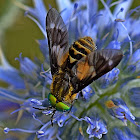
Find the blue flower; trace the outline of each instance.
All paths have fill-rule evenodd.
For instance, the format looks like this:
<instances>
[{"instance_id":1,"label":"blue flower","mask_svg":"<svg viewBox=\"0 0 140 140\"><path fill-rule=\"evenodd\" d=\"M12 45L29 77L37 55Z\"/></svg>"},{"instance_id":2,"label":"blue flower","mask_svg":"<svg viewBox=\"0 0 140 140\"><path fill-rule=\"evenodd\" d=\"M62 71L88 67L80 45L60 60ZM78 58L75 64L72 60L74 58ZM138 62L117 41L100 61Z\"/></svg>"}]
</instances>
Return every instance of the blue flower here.
<instances>
[{"instance_id":1,"label":"blue flower","mask_svg":"<svg viewBox=\"0 0 140 140\"><path fill-rule=\"evenodd\" d=\"M117 68L112 69L111 71L104 75L100 78L97 80L97 81L101 88L107 88L107 87L116 83L118 79L118 74L119 76L120 70Z\"/></svg>"},{"instance_id":2,"label":"blue flower","mask_svg":"<svg viewBox=\"0 0 140 140\"><path fill-rule=\"evenodd\" d=\"M101 137L102 139L102 135L107 133L107 131L108 133L107 128L105 124L101 119L97 118L92 119L92 120L88 117L85 118L86 120L89 124L89 125L86 131L89 135L89 138L96 137L100 139Z\"/></svg>"},{"instance_id":3,"label":"blue flower","mask_svg":"<svg viewBox=\"0 0 140 140\"><path fill-rule=\"evenodd\" d=\"M126 69L123 71L126 72L129 74L133 74L136 70L136 66L134 65L128 65Z\"/></svg>"},{"instance_id":4,"label":"blue flower","mask_svg":"<svg viewBox=\"0 0 140 140\"><path fill-rule=\"evenodd\" d=\"M49 45L48 44L47 39L42 39L44 40L38 40L39 46L42 53L44 57L46 62L49 63L49 51L48 47L45 47Z\"/></svg>"},{"instance_id":5,"label":"blue flower","mask_svg":"<svg viewBox=\"0 0 140 140\"><path fill-rule=\"evenodd\" d=\"M137 72L140 71L140 49L137 49L134 53L129 61L129 65L133 65L137 68L135 68Z\"/></svg>"},{"instance_id":6,"label":"blue flower","mask_svg":"<svg viewBox=\"0 0 140 140\"><path fill-rule=\"evenodd\" d=\"M67 114L66 113L61 114L59 118L56 119L57 123L58 123L59 127L63 127L65 122L66 123L66 120L68 120L70 116ZM66 125L66 124L65 124Z\"/></svg>"},{"instance_id":7,"label":"blue flower","mask_svg":"<svg viewBox=\"0 0 140 140\"><path fill-rule=\"evenodd\" d=\"M29 13L30 14L37 19L38 19L39 22L45 31L45 20L47 12L47 11L44 5L43 0L37 1L39 0L34 0L34 6L36 7L32 8L27 6L26 7L25 11L26 9L26 14Z\"/></svg>"},{"instance_id":8,"label":"blue flower","mask_svg":"<svg viewBox=\"0 0 140 140\"><path fill-rule=\"evenodd\" d=\"M121 43L116 40L113 40L113 42L112 40L106 48L109 49L121 49Z\"/></svg>"},{"instance_id":9,"label":"blue flower","mask_svg":"<svg viewBox=\"0 0 140 140\"><path fill-rule=\"evenodd\" d=\"M84 101L89 101L90 99L95 93L91 87L89 86L86 87L82 90L81 95L82 99L86 100Z\"/></svg>"},{"instance_id":10,"label":"blue flower","mask_svg":"<svg viewBox=\"0 0 140 140\"><path fill-rule=\"evenodd\" d=\"M125 102L121 99L113 99L111 100L110 100L106 102L106 106L107 106L111 115L119 119L126 125L127 125L127 120L131 121L133 123L138 126L139 125L135 122L135 118L130 111Z\"/></svg>"},{"instance_id":11,"label":"blue flower","mask_svg":"<svg viewBox=\"0 0 140 140\"><path fill-rule=\"evenodd\" d=\"M5 82L12 86L13 86L13 88L19 89L23 89L25 88L25 84L24 81L20 75L20 72L9 64L6 59L0 47L0 58L1 62L0 69L0 80Z\"/></svg>"},{"instance_id":12,"label":"blue flower","mask_svg":"<svg viewBox=\"0 0 140 140\"><path fill-rule=\"evenodd\" d=\"M56 1L61 12L61 15L65 23L69 21L67 20L69 20L71 15L72 15L73 7L74 4L69 0L65 1L61 0L57 0L59 1Z\"/></svg>"},{"instance_id":13,"label":"blue flower","mask_svg":"<svg viewBox=\"0 0 140 140\"><path fill-rule=\"evenodd\" d=\"M37 71L37 65L33 63L30 59L26 57L22 58L22 54L20 54L19 58L16 58L16 61L17 59L20 63L20 67L21 71L24 75L31 76L32 77L33 75L34 77Z\"/></svg>"},{"instance_id":14,"label":"blue flower","mask_svg":"<svg viewBox=\"0 0 140 140\"><path fill-rule=\"evenodd\" d=\"M41 130L41 129L36 133L39 139L41 140L44 139L42 140L46 139L49 140L50 139L58 137L57 136L57 132L56 128L50 127L49 128L45 129L47 128Z\"/></svg>"},{"instance_id":15,"label":"blue flower","mask_svg":"<svg viewBox=\"0 0 140 140\"><path fill-rule=\"evenodd\" d=\"M12 88L20 89L24 89L25 88L25 84L24 81L20 75L18 70L14 69L2 68L0 68L0 80L1 80L7 83L12 86L14 87Z\"/></svg>"}]
</instances>

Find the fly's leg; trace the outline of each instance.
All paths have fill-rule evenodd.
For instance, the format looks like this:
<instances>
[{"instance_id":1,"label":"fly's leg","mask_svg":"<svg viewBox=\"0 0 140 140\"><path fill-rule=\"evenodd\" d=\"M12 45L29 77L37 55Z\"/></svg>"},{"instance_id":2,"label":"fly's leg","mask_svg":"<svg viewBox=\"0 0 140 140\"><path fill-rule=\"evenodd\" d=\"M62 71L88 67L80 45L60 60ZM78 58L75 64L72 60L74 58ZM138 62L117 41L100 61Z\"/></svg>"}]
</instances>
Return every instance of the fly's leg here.
<instances>
[{"instance_id":1,"label":"fly's leg","mask_svg":"<svg viewBox=\"0 0 140 140\"><path fill-rule=\"evenodd\" d=\"M53 110L51 118L51 123L53 127L53 118L55 114L56 110Z\"/></svg>"},{"instance_id":2,"label":"fly's leg","mask_svg":"<svg viewBox=\"0 0 140 140\"><path fill-rule=\"evenodd\" d=\"M36 107L33 107L34 109L41 110L43 111L52 109L51 105L50 107L45 107L47 108L43 107L45 108Z\"/></svg>"}]
</instances>

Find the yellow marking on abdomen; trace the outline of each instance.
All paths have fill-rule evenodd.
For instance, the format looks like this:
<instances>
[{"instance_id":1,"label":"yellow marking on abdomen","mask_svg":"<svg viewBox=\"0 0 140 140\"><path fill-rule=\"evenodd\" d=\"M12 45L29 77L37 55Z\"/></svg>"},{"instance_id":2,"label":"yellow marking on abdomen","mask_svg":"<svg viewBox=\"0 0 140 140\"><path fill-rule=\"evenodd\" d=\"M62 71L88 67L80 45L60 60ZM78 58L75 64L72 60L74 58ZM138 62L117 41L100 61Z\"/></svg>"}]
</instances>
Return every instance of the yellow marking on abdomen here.
<instances>
[{"instance_id":1,"label":"yellow marking on abdomen","mask_svg":"<svg viewBox=\"0 0 140 140\"><path fill-rule=\"evenodd\" d=\"M71 63L72 63L78 60L76 59L75 59L69 55L70 64Z\"/></svg>"},{"instance_id":2,"label":"yellow marking on abdomen","mask_svg":"<svg viewBox=\"0 0 140 140\"><path fill-rule=\"evenodd\" d=\"M95 49L95 44L91 38L89 37L83 37L85 38L80 38L79 41L80 42L83 44L85 44L86 47L88 47L88 49L93 49L91 51L95 50L96 48Z\"/></svg>"},{"instance_id":3,"label":"yellow marking on abdomen","mask_svg":"<svg viewBox=\"0 0 140 140\"><path fill-rule=\"evenodd\" d=\"M78 51L72 46L71 49L72 50L74 51L74 55L81 54L83 57L86 56L86 55Z\"/></svg>"},{"instance_id":4,"label":"yellow marking on abdomen","mask_svg":"<svg viewBox=\"0 0 140 140\"><path fill-rule=\"evenodd\" d=\"M84 49L87 53L88 54L92 51L90 50L84 46L82 45L77 41L75 43L79 48L80 49Z\"/></svg>"}]
</instances>

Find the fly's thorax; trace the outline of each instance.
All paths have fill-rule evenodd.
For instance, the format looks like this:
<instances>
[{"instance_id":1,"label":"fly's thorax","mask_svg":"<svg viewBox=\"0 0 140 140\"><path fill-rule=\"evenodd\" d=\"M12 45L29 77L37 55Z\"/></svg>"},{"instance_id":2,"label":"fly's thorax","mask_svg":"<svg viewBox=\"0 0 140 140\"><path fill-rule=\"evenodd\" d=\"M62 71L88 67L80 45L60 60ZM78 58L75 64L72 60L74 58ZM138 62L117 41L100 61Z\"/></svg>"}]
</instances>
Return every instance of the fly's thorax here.
<instances>
[{"instance_id":1,"label":"fly's thorax","mask_svg":"<svg viewBox=\"0 0 140 140\"><path fill-rule=\"evenodd\" d=\"M76 94L74 94L72 95L73 88L70 82L70 78L69 73L65 71L59 70L58 73L53 75L53 81L51 85L51 92L48 97L48 99L50 103L56 110L61 111L67 111L69 110L72 103L76 97Z\"/></svg>"},{"instance_id":2,"label":"fly's thorax","mask_svg":"<svg viewBox=\"0 0 140 140\"><path fill-rule=\"evenodd\" d=\"M88 54L96 49L95 44L92 39L92 38L87 36L82 38L81 38L73 43L69 49L68 64L67 64L69 69L70 69L75 65L77 61L81 59L81 58L86 56Z\"/></svg>"},{"instance_id":3,"label":"fly's thorax","mask_svg":"<svg viewBox=\"0 0 140 140\"><path fill-rule=\"evenodd\" d=\"M60 70L59 71L58 73L53 75L53 81L51 85L51 93L58 101L62 101L70 103L68 102L70 101L64 99L67 98L68 95L71 96L73 88L70 82L70 77L69 72Z\"/></svg>"}]
</instances>

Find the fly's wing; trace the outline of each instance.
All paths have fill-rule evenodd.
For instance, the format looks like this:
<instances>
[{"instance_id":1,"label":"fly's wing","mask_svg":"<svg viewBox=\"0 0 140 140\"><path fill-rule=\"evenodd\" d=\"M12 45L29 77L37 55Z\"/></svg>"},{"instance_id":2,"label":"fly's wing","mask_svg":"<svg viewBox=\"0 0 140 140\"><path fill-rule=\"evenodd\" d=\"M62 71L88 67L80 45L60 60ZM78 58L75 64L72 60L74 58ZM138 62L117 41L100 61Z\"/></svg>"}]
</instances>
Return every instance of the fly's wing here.
<instances>
[{"instance_id":1,"label":"fly's wing","mask_svg":"<svg viewBox=\"0 0 140 140\"><path fill-rule=\"evenodd\" d=\"M97 79L111 70L118 65L121 60L123 56L123 55L122 51L113 49L106 49L102 50L97 50L88 54L87 56L80 59L72 69L71 74L72 75L71 82L74 88L73 94L78 92L84 88L95 80Z\"/></svg>"},{"instance_id":2,"label":"fly's wing","mask_svg":"<svg viewBox=\"0 0 140 140\"><path fill-rule=\"evenodd\" d=\"M56 73L57 72L59 67L65 67L66 63L66 60L68 56L68 49L69 51L68 42L68 32L65 24L64 23L62 18L56 9L52 8L48 11L46 19L46 28L48 40L49 47L50 63L51 67L51 71L52 75Z\"/></svg>"}]
</instances>

